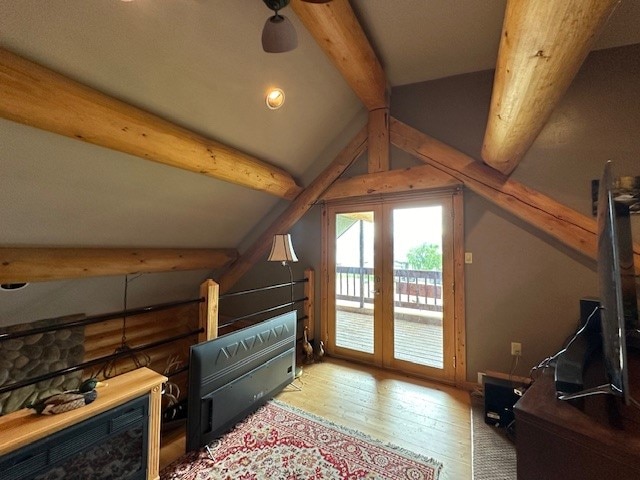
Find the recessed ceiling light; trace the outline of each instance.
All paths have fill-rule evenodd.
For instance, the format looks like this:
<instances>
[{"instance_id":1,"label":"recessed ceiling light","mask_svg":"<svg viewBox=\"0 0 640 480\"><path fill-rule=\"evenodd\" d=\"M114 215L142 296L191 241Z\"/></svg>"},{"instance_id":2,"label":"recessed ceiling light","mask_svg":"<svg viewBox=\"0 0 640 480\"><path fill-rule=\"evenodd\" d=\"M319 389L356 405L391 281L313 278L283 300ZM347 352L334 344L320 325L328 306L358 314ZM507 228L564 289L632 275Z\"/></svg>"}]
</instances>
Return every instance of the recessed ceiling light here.
<instances>
[{"instance_id":1,"label":"recessed ceiling light","mask_svg":"<svg viewBox=\"0 0 640 480\"><path fill-rule=\"evenodd\" d=\"M285 98L284 91L278 88L274 88L269 91L266 97L266 104L269 109L274 110L280 108L284 104Z\"/></svg>"}]
</instances>

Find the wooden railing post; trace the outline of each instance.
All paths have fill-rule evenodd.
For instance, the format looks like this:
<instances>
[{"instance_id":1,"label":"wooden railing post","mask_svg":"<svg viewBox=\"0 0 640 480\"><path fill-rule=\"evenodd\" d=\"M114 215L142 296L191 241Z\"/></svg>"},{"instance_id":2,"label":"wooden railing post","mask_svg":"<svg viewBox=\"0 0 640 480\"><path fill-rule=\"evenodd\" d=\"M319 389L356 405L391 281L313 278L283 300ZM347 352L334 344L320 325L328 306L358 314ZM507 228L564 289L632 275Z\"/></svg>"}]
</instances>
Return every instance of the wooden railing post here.
<instances>
[{"instance_id":1,"label":"wooden railing post","mask_svg":"<svg viewBox=\"0 0 640 480\"><path fill-rule=\"evenodd\" d=\"M304 273L307 280L304 286L304 296L307 298L304 302L304 314L307 318L305 319L304 324L307 328L307 332L309 341L314 339L315 322L314 313L315 309L314 304L315 283L314 276L314 270L310 268L306 268Z\"/></svg>"},{"instance_id":2,"label":"wooden railing post","mask_svg":"<svg viewBox=\"0 0 640 480\"><path fill-rule=\"evenodd\" d=\"M198 343L217 338L218 333L219 293L219 285L214 281L209 279L200 285L200 294L205 300L200 304L199 315L199 327L204 329L204 332L200 333L198 339Z\"/></svg>"}]
</instances>

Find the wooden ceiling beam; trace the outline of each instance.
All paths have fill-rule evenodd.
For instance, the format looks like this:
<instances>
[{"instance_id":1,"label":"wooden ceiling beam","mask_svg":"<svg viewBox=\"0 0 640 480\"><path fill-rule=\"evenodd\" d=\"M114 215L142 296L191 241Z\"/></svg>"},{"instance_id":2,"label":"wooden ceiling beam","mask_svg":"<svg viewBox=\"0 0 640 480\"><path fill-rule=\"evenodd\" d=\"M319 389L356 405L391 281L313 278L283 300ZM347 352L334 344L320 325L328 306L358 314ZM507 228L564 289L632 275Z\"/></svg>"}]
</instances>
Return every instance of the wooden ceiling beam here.
<instances>
[{"instance_id":1,"label":"wooden ceiling beam","mask_svg":"<svg viewBox=\"0 0 640 480\"><path fill-rule=\"evenodd\" d=\"M539 192L509 178L451 147L393 118L390 127L392 144L411 154L420 160L457 179L474 192L508 212L580 253L593 259L597 257L597 234L596 221L544 195ZM640 243L634 243L634 262L636 271L640 272Z\"/></svg>"},{"instance_id":2,"label":"wooden ceiling beam","mask_svg":"<svg viewBox=\"0 0 640 480\"><path fill-rule=\"evenodd\" d=\"M389 170L390 166L389 116L389 108L385 108L374 110L369 112L368 123L368 173L383 172Z\"/></svg>"},{"instance_id":3,"label":"wooden ceiling beam","mask_svg":"<svg viewBox=\"0 0 640 480\"><path fill-rule=\"evenodd\" d=\"M258 262L262 260L271 247L273 236L277 234L285 234L315 203L329 187L367 148L367 128L363 127L337 156L333 161L288 207L228 269L221 276L219 280L221 294L225 293L245 274Z\"/></svg>"},{"instance_id":4,"label":"wooden ceiling beam","mask_svg":"<svg viewBox=\"0 0 640 480\"><path fill-rule=\"evenodd\" d=\"M556 0L534 1L508 0L503 27L495 75L489 116L482 149L482 157L485 162L497 170L507 175L511 173L533 143L572 81L593 45L594 41L620 0Z\"/></svg>"},{"instance_id":5,"label":"wooden ceiling beam","mask_svg":"<svg viewBox=\"0 0 640 480\"><path fill-rule=\"evenodd\" d=\"M322 199L326 201L390 193L409 192L430 189L440 189L461 186L461 182L449 175L429 165L421 165L407 168L361 175L339 180L333 183L329 189L323 194Z\"/></svg>"},{"instance_id":6,"label":"wooden ceiling beam","mask_svg":"<svg viewBox=\"0 0 640 480\"><path fill-rule=\"evenodd\" d=\"M36 282L88 277L121 275L130 274L223 268L239 257L236 249L192 249L132 248L33 248L5 247L0 249L0 284L11 283Z\"/></svg>"},{"instance_id":7,"label":"wooden ceiling beam","mask_svg":"<svg viewBox=\"0 0 640 480\"><path fill-rule=\"evenodd\" d=\"M0 116L10 120L171 166L198 173L291 200L299 194L301 189L287 172L233 148L191 132L154 115L90 88L1 48L0 49Z\"/></svg>"},{"instance_id":8,"label":"wooden ceiling beam","mask_svg":"<svg viewBox=\"0 0 640 480\"><path fill-rule=\"evenodd\" d=\"M347 82L369 111L389 106L388 84L386 76L380 63L360 24L348 0L335 0L322 4L307 3L300 0L292 0L291 7L322 49L335 65Z\"/></svg>"}]
</instances>

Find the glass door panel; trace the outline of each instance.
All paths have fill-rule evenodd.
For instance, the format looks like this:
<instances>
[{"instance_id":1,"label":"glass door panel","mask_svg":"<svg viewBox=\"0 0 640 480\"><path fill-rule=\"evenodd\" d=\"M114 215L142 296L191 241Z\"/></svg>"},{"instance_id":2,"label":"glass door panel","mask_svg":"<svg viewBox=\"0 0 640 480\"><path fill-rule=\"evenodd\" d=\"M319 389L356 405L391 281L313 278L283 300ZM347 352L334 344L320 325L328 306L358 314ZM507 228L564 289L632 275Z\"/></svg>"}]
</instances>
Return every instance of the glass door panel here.
<instances>
[{"instance_id":1,"label":"glass door panel","mask_svg":"<svg viewBox=\"0 0 640 480\"><path fill-rule=\"evenodd\" d=\"M443 255L442 224L443 210L441 205L407 208L394 208L392 213L393 231L393 358L419 365L440 369L444 367L443 346L443 291L442 287Z\"/></svg>"},{"instance_id":2,"label":"glass door panel","mask_svg":"<svg viewBox=\"0 0 640 480\"><path fill-rule=\"evenodd\" d=\"M326 349L329 354L395 369L430 378L452 381L455 370L453 289L452 200L451 194L421 199L387 199L356 205L327 205L324 237L326 284Z\"/></svg>"},{"instance_id":3,"label":"glass door panel","mask_svg":"<svg viewBox=\"0 0 640 480\"><path fill-rule=\"evenodd\" d=\"M339 213L335 214L335 269L334 273L335 291L335 346L368 354L374 354L374 303L376 292L376 285L374 271L374 211L360 211Z\"/></svg>"}]
</instances>

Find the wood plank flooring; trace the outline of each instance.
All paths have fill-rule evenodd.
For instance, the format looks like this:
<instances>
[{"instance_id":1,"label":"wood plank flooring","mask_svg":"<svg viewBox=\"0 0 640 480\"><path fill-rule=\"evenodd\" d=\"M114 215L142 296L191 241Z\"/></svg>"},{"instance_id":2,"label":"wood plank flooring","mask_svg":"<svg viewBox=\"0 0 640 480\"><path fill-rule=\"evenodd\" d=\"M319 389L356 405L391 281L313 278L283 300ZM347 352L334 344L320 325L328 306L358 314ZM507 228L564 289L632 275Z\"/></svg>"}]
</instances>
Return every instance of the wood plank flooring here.
<instances>
[{"instance_id":1,"label":"wood plank flooring","mask_svg":"<svg viewBox=\"0 0 640 480\"><path fill-rule=\"evenodd\" d=\"M326 357L323 362L304 366L302 377L294 382L302 388L300 392L289 386L275 398L284 402L347 427L353 428L379 439L435 459L444 464L440 480L471 480L470 402L468 393L454 388L405 376L401 374Z\"/></svg>"}]
</instances>

